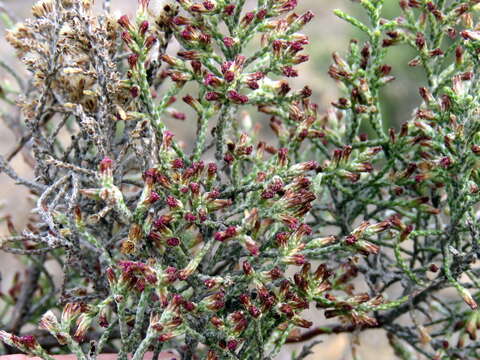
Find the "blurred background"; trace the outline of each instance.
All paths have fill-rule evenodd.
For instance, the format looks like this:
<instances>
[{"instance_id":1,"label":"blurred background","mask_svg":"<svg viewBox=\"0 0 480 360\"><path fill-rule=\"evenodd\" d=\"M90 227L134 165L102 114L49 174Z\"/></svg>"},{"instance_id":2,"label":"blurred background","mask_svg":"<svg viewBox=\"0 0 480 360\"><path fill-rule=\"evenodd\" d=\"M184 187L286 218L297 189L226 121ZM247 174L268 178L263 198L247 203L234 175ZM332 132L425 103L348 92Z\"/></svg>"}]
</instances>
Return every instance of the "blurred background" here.
<instances>
[{"instance_id":1,"label":"blurred background","mask_svg":"<svg viewBox=\"0 0 480 360\"><path fill-rule=\"evenodd\" d=\"M350 25L335 17L333 9L338 8L362 18L362 10L358 3L347 0L299 0L298 14L310 8L317 16L307 27L305 32L310 36L311 43L307 50L311 57L310 62L301 65L300 76L293 81L298 88L308 84L314 91L314 100L322 110L326 109L340 94L335 82L327 76L327 72L332 52L345 53L351 38L364 39ZM385 88L382 93L386 127L396 127L408 118L412 110L417 106L419 99L417 91L423 80L422 71L407 67L407 62L414 56L407 48L395 47L390 52L386 62L393 67L392 74L398 79ZM314 354L309 356L308 360L359 360L390 359L394 357L389 347L384 333L380 330L372 330L359 334L344 334L319 337L323 342L314 348ZM7 216L18 230L23 228L31 206L27 192L17 186L4 175L0 173L0 197L2 204L0 211L0 218ZM7 291L15 272L23 270L21 260L0 251L0 271L2 276L1 291ZM7 0L0 3L0 7L5 6L20 20L30 16L30 10L33 0ZM17 70L19 74L26 75L22 66L16 58L13 50L4 40L5 29L1 28L0 47L3 61ZM0 122L0 154L5 155L16 145L16 137ZM136 0L112 0L113 9L132 14L136 6ZM27 178L33 176L20 155L12 160L11 164L19 174ZM385 17L391 17L398 13L398 1L386 1ZM303 344L293 346L289 344L278 357L279 360L290 359L292 350L301 350ZM305 316L319 325L325 322L322 313L312 311ZM1 221L0 226L0 236L7 234L7 221ZM170 128L175 132L181 131L182 123L172 122ZM2 83L12 81L0 69L0 79Z\"/></svg>"}]
</instances>

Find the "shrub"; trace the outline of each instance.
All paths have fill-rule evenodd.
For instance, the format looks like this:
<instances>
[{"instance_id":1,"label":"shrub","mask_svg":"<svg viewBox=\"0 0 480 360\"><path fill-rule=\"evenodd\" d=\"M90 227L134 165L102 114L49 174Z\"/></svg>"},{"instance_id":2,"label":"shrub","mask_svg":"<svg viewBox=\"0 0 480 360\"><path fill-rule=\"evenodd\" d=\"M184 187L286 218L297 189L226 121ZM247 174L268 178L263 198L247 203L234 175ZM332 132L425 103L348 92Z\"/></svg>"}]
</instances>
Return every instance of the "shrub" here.
<instances>
[{"instance_id":1,"label":"shrub","mask_svg":"<svg viewBox=\"0 0 480 360\"><path fill-rule=\"evenodd\" d=\"M361 31L366 41L351 41L347 55L334 54L329 73L344 93L324 114L316 108L310 88L292 89L288 79L298 75L298 65L306 61L307 37L299 31L313 19L313 13L295 14L296 0L179 1L140 0L135 16L113 17L107 0L101 13L92 9L92 0L42 0L33 5L33 19L12 27L7 37L32 76L24 80L11 70L19 89L3 86L2 99L11 104L18 89L22 116L4 114L5 122L21 136L19 146L0 162L1 170L30 191L36 202L27 230L1 239L2 250L30 258L26 278L16 279L9 293L2 295L6 306L1 337L9 353L17 349L47 359L58 349L75 354L81 360L94 359L100 352L115 351L122 360L130 353L138 360L149 350L158 354L162 348L176 349L183 359L273 359L286 342L305 342L319 335L383 328L398 359L412 359L421 354L432 359L478 358L476 330L480 323L476 300L479 291L477 259L480 255L478 222L480 131L478 74L480 43L476 14L477 0L400 0L397 17L383 18L384 0L358 0L366 14L364 22L338 10L335 14ZM386 130L381 98L382 88L395 79L384 59L392 46L409 46L417 54L408 64L424 69L426 82L419 92L421 103L399 128ZM166 129L168 117L196 125L193 144ZM19 152L34 166L34 180L22 179L7 163ZM59 285L52 280L50 262L63 267L63 282ZM268 118L274 136L268 136L257 127ZM316 343L311 341L295 359L305 358ZM324 318L338 320L337 325L313 326ZM306 318L304 309L317 307L315 318ZM39 325L42 331L29 332L28 324ZM189 108L181 113L182 100Z\"/></svg>"}]
</instances>

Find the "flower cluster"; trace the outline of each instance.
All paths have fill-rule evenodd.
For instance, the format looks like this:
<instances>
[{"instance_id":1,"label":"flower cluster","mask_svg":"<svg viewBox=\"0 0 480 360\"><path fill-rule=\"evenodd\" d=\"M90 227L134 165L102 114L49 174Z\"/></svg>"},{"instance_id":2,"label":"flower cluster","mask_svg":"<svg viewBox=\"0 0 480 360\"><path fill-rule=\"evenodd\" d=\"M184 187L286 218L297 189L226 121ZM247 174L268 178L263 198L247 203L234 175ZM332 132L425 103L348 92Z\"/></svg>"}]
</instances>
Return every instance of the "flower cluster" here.
<instances>
[{"instance_id":1,"label":"flower cluster","mask_svg":"<svg viewBox=\"0 0 480 360\"><path fill-rule=\"evenodd\" d=\"M21 136L20 145L6 159L0 156L0 170L29 189L36 203L26 230L19 234L7 220L12 234L0 242L1 249L16 254L37 255L24 279L17 277L6 299L13 315L0 339L9 346L49 360L53 340L81 360L93 359L101 352L118 352L120 360L141 360L148 350L158 354L165 347L177 350L183 359L273 359L285 343L304 342L318 335L383 328L397 357L407 359L417 352L435 360L477 356L479 270L473 265L480 255L478 222L480 133L478 118L480 86L476 73L479 64L480 34L474 13L480 1L399 1L399 17L383 19L384 0L360 0L370 21L369 25L339 10L335 14L365 33L366 42L352 41L347 55L334 54L328 73L344 92L324 114L320 111L308 86L296 90L292 79L299 75L298 65L310 60L305 51L310 41L301 31L314 17L311 11L299 15L296 0L259 0L255 2L219 0L139 0L136 14L113 17L109 1L104 1L104 11L96 14L91 1L41 0L33 6L33 19L12 26L6 37L33 76L27 83L13 73L18 91L6 88L1 98L9 104L19 90L21 114L6 116L7 123ZM386 114L382 112L381 90L394 80L392 66L385 63L389 49L404 44L416 53L408 65L425 69L426 83L419 90L419 106L400 128L385 130ZM7 163L20 151L34 168L35 180L22 179ZM65 276L60 286L52 280L47 262L59 262ZM23 335L27 324L38 324L51 335ZM441 299L450 287L458 295L452 300ZM310 343L296 359L306 358L315 343ZM334 318L339 324L319 327L321 321ZM270 126L270 137L259 130L262 122ZM172 122L186 131L172 132L167 125ZM412 322L397 320L409 312ZM193 127L192 143L185 133ZM315 315L304 310L316 307Z\"/></svg>"}]
</instances>

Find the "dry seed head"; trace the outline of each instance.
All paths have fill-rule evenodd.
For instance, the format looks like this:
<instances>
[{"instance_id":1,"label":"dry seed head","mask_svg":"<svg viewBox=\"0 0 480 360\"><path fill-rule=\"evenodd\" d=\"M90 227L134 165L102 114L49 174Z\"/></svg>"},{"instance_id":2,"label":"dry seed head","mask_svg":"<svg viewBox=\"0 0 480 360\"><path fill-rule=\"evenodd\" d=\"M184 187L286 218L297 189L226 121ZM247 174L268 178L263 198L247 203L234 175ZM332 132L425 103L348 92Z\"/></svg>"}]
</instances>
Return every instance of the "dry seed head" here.
<instances>
[{"instance_id":1,"label":"dry seed head","mask_svg":"<svg viewBox=\"0 0 480 360\"><path fill-rule=\"evenodd\" d=\"M47 17L49 15L54 11L54 1L52 0L41 0L32 6L32 14L37 18Z\"/></svg>"}]
</instances>

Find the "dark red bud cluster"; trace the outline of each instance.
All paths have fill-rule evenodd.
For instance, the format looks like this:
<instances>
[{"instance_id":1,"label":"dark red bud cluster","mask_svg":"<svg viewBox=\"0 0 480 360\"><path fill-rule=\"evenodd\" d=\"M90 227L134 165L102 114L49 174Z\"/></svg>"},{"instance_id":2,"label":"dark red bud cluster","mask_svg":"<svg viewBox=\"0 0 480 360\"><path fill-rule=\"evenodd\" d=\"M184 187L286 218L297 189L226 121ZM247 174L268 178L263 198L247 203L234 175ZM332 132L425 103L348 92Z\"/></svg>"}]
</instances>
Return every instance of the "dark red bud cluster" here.
<instances>
[{"instance_id":1,"label":"dark red bud cluster","mask_svg":"<svg viewBox=\"0 0 480 360\"><path fill-rule=\"evenodd\" d=\"M237 228L234 226L229 226L226 230L222 231L216 232L214 236L215 240L222 242L223 242L228 239L230 239L236 236L237 234Z\"/></svg>"}]
</instances>

